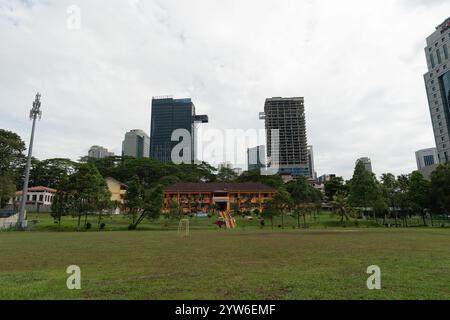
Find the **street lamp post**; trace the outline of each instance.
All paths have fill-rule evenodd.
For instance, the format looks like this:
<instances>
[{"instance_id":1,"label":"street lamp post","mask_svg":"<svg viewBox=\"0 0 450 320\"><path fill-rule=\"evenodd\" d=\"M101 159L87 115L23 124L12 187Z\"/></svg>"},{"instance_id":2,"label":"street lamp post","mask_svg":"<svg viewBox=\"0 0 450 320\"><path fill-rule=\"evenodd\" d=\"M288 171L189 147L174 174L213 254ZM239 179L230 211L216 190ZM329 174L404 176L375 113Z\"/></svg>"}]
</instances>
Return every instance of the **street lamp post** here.
<instances>
[{"instance_id":1,"label":"street lamp post","mask_svg":"<svg viewBox=\"0 0 450 320\"><path fill-rule=\"evenodd\" d=\"M40 119L42 115L42 111L40 109L41 104L40 100L41 96L40 93L37 93L33 106L30 112L30 118L32 121L32 128L30 141L28 153L27 163L25 171L25 176L22 194L19 215L17 226L18 230L22 230L26 227L25 222L26 203L27 199L28 188L29 178L31 163L32 153L34 138L36 119Z\"/></svg>"}]
</instances>

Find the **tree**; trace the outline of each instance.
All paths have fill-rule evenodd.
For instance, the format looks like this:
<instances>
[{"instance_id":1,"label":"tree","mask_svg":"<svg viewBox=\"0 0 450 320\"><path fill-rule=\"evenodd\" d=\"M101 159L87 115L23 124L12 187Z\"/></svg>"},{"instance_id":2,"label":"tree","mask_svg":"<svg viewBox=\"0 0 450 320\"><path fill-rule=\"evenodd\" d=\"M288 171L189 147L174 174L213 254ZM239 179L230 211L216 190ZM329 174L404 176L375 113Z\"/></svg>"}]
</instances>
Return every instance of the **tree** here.
<instances>
[{"instance_id":1,"label":"tree","mask_svg":"<svg viewBox=\"0 0 450 320\"><path fill-rule=\"evenodd\" d=\"M144 204L143 212L141 214L134 224L129 227L130 230L134 230L137 229L138 225L142 222L144 218L146 218L152 221L156 220L160 218L161 211L163 204L163 185L158 185L153 188L149 189L145 191Z\"/></svg>"},{"instance_id":2,"label":"tree","mask_svg":"<svg viewBox=\"0 0 450 320\"><path fill-rule=\"evenodd\" d=\"M408 192L408 198L413 212L418 213L422 216L424 226L427 226L426 219L426 210L429 204L430 183L423 176L419 171L415 171L410 175L410 180Z\"/></svg>"},{"instance_id":3,"label":"tree","mask_svg":"<svg viewBox=\"0 0 450 320\"><path fill-rule=\"evenodd\" d=\"M363 207L364 212L368 207L372 205L375 198L378 183L374 174L366 170L365 166L363 162L359 160L356 165L352 179L350 181L349 198L349 202L355 207Z\"/></svg>"},{"instance_id":4,"label":"tree","mask_svg":"<svg viewBox=\"0 0 450 320\"><path fill-rule=\"evenodd\" d=\"M277 211L275 209L273 205L273 199L267 199L264 201L262 213L261 214L263 219L269 219L271 222L271 226L273 230L274 223L273 225L273 218L277 215Z\"/></svg>"},{"instance_id":5,"label":"tree","mask_svg":"<svg viewBox=\"0 0 450 320\"><path fill-rule=\"evenodd\" d=\"M395 198L395 202L397 203L403 222L403 226L408 227L408 219L410 212L409 189L410 179L410 175L401 175L397 177L397 190Z\"/></svg>"},{"instance_id":6,"label":"tree","mask_svg":"<svg viewBox=\"0 0 450 320\"><path fill-rule=\"evenodd\" d=\"M333 177L328 181L326 181L324 185L325 189L325 196L330 200L332 200L334 196L337 192L341 191L341 193L347 193L348 191L348 186L345 185L342 177Z\"/></svg>"},{"instance_id":7,"label":"tree","mask_svg":"<svg viewBox=\"0 0 450 320\"><path fill-rule=\"evenodd\" d=\"M140 182L138 177L134 176L128 184L127 191L124 198L124 207L127 213L131 220L131 225L135 225L137 217L141 214L144 206L144 189Z\"/></svg>"},{"instance_id":8,"label":"tree","mask_svg":"<svg viewBox=\"0 0 450 320\"><path fill-rule=\"evenodd\" d=\"M431 175L430 197L431 201L431 208L434 213L450 215L450 163L446 162L448 163L439 165Z\"/></svg>"},{"instance_id":9,"label":"tree","mask_svg":"<svg viewBox=\"0 0 450 320\"><path fill-rule=\"evenodd\" d=\"M303 216L304 226L306 228L306 214L308 209L312 206L314 194L313 187L309 183L307 179L303 176L299 176L297 179L291 182L287 185L287 189L290 194L292 202L292 206L297 214L297 224L300 229L300 216Z\"/></svg>"},{"instance_id":10,"label":"tree","mask_svg":"<svg viewBox=\"0 0 450 320\"><path fill-rule=\"evenodd\" d=\"M4 207L12 196L13 197L16 190L16 179L22 172L20 169L25 161L25 156L22 154L25 149L25 144L17 134L6 130L0 129L0 208Z\"/></svg>"},{"instance_id":11,"label":"tree","mask_svg":"<svg viewBox=\"0 0 450 320\"><path fill-rule=\"evenodd\" d=\"M395 220L395 226L398 227L398 200L399 184L394 175L390 173L385 173L387 174L382 174L381 179L382 183L381 187L381 191L385 198L388 206L388 210L392 213L393 212Z\"/></svg>"},{"instance_id":12,"label":"tree","mask_svg":"<svg viewBox=\"0 0 450 320\"><path fill-rule=\"evenodd\" d=\"M274 195L271 204L276 213L281 215L281 225L283 229L284 227L284 215L289 208L291 208L293 203L290 195L288 191L287 192L284 188L280 188Z\"/></svg>"},{"instance_id":13,"label":"tree","mask_svg":"<svg viewBox=\"0 0 450 320\"><path fill-rule=\"evenodd\" d=\"M283 180L282 179L279 175L261 175L260 171L258 170L250 170L252 171L247 171L242 173L238 178L237 176L236 182L244 183L246 182L250 182L261 183L267 185L276 189L281 188L284 184Z\"/></svg>"},{"instance_id":14,"label":"tree","mask_svg":"<svg viewBox=\"0 0 450 320\"><path fill-rule=\"evenodd\" d=\"M54 219L58 224L59 228L61 227L61 223L62 217L69 213L71 208L69 184L68 177L64 178L66 179L61 180L57 187L57 191L53 199L51 209L51 214Z\"/></svg>"},{"instance_id":15,"label":"tree","mask_svg":"<svg viewBox=\"0 0 450 320\"><path fill-rule=\"evenodd\" d=\"M41 161L34 159L32 161L32 166L30 172L30 185L35 186L42 186L57 189L59 182L75 172L75 168L76 164L69 159L63 159L57 158L55 159L49 159Z\"/></svg>"},{"instance_id":16,"label":"tree","mask_svg":"<svg viewBox=\"0 0 450 320\"><path fill-rule=\"evenodd\" d=\"M228 167L224 166L218 171L217 177L217 181L222 182L231 182L236 180L238 176L234 170Z\"/></svg>"},{"instance_id":17,"label":"tree","mask_svg":"<svg viewBox=\"0 0 450 320\"><path fill-rule=\"evenodd\" d=\"M333 198L332 202L332 206L334 210L332 214L337 214L340 218L340 222L343 223L345 218L346 221L349 221L352 216L352 212L353 208L351 207L347 197L342 191L338 191Z\"/></svg>"},{"instance_id":18,"label":"tree","mask_svg":"<svg viewBox=\"0 0 450 320\"><path fill-rule=\"evenodd\" d=\"M97 169L92 164L79 164L76 169L75 173L70 176L67 189L69 190L71 201L70 199L71 206L78 218L77 230L80 231L80 224L81 216L85 215L85 227L87 227L87 217L89 213L98 212L104 209L110 198L111 194L108 189L104 180Z\"/></svg>"},{"instance_id":19,"label":"tree","mask_svg":"<svg viewBox=\"0 0 450 320\"><path fill-rule=\"evenodd\" d=\"M167 214L167 218L171 221L178 220L183 216L183 211L178 202L172 199L170 199L168 204L169 210Z\"/></svg>"}]
</instances>

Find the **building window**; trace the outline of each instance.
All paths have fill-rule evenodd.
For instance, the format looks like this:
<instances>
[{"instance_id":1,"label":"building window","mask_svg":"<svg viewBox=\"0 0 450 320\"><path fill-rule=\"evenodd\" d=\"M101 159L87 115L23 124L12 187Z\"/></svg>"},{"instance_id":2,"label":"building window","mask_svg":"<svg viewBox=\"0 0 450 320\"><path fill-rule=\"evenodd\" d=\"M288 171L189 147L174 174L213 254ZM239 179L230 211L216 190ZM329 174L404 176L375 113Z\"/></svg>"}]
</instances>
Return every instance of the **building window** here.
<instances>
[{"instance_id":1,"label":"building window","mask_svg":"<svg viewBox=\"0 0 450 320\"><path fill-rule=\"evenodd\" d=\"M448 49L447 44L444 44L443 48L445 59L449 59Z\"/></svg>"},{"instance_id":2,"label":"building window","mask_svg":"<svg viewBox=\"0 0 450 320\"><path fill-rule=\"evenodd\" d=\"M437 58L438 60L438 64L441 64L442 62L441 54L439 49L437 49L436 52Z\"/></svg>"},{"instance_id":3,"label":"building window","mask_svg":"<svg viewBox=\"0 0 450 320\"><path fill-rule=\"evenodd\" d=\"M431 52L430 56L430 60L432 68L436 67L435 66L435 63L434 56Z\"/></svg>"},{"instance_id":4,"label":"building window","mask_svg":"<svg viewBox=\"0 0 450 320\"><path fill-rule=\"evenodd\" d=\"M424 162L425 166L430 166L436 164L434 163L434 159L433 155L426 155L428 156L424 156Z\"/></svg>"}]
</instances>

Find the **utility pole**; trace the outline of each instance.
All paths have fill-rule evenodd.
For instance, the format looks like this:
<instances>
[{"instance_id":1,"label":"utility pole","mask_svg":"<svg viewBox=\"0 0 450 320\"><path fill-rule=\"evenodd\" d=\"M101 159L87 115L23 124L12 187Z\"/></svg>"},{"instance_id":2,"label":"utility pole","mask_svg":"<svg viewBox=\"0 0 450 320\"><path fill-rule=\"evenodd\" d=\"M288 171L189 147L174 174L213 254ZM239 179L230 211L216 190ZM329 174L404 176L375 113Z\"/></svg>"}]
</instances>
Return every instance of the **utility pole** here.
<instances>
[{"instance_id":1,"label":"utility pole","mask_svg":"<svg viewBox=\"0 0 450 320\"><path fill-rule=\"evenodd\" d=\"M29 178L31 163L33 145L36 120L38 118L40 119L42 115L42 111L40 109L41 104L40 100L41 96L38 92L30 112L30 118L32 121L32 129L28 153L27 163L25 171L25 177L22 194L19 215L17 226L17 229L24 230L26 226L25 223L25 219L26 205L28 189Z\"/></svg>"}]
</instances>

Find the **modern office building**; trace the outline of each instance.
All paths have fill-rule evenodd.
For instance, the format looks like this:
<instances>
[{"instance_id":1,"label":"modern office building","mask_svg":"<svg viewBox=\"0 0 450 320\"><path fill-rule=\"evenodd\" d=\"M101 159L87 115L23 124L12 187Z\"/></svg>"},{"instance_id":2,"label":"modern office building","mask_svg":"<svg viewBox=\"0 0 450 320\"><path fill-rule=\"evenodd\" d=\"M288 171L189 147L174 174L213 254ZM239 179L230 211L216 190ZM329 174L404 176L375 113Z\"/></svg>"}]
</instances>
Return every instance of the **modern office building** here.
<instances>
[{"instance_id":1,"label":"modern office building","mask_svg":"<svg viewBox=\"0 0 450 320\"><path fill-rule=\"evenodd\" d=\"M114 156L114 153L108 151L108 149L101 146L95 145L90 148L88 152L88 156L89 158L100 159Z\"/></svg>"},{"instance_id":2,"label":"modern office building","mask_svg":"<svg viewBox=\"0 0 450 320\"><path fill-rule=\"evenodd\" d=\"M364 165L366 170L372 173L373 173L372 165L371 160L371 159L367 157L364 157L360 158L356 161L359 162L359 161L363 162Z\"/></svg>"},{"instance_id":3,"label":"modern office building","mask_svg":"<svg viewBox=\"0 0 450 320\"><path fill-rule=\"evenodd\" d=\"M325 174L321 176L317 179L318 184L324 184L334 178L336 178L336 175L334 174Z\"/></svg>"},{"instance_id":4,"label":"modern office building","mask_svg":"<svg viewBox=\"0 0 450 320\"><path fill-rule=\"evenodd\" d=\"M429 107L434 133L439 163L444 163L450 160L450 64L449 56L450 38L450 17L436 28L436 31L429 36L426 40L427 44L425 50L427 61L428 71L424 76L428 98Z\"/></svg>"},{"instance_id":5,"label":"modern office building","mask_svg":"<svg viewBox=\"0 0 450 320\"><path fill-rule=\"evenodd\" d=\"M307 147L308 159L309 171L309 175L310 179L314 179L315 180L317 179L317 175L315 171L314 159L314 155L313 146L311 145Z\"/></svg>"},{"instance_id":6,"label":"modern office building","mask_svg":"<svg viewBox=\"0 0 450 320\"><path fill-rule=\"evenodd\" d=\"M308 159L305 112L304 98L300 97L286 98L276 97L267 99L265 103L264 112L260 114L260 119L265 120L265 125L267 141L266 145L267 151L267 158L272 168L276 164L279 168L279 174L284 175L297 176L302 175L309 178L310 174ZM278 144L273 130L278 130Z\"/></svg>"},{"instance_id":7,"label":"modern office building","mask_svg":"<svg viewBox=\"0 0 450 320\"><path fill-rule=\"evenodd\" d=\"M261 145L256 147L250 148L248 148L247 153L248 171L259 170L265 167L265 163L266 149L265 145Z\"/></svg>"},{"instance_id":8,"label":"modern office building","mask_svg":"<svg viewBox=\"0 0 450 320\"><path fill-rule=\"evenodd\" d=\"M182 99L173 99L173 97L165 96L163 97L154 97L152 101L150 139L150 158L166 163L172 162L172 150L181 141L172 141L172 135L176 129L185 129L190 135L191 140L190 142L191 148L189 158L192 164L196 159L196 127L198 123L208 123L208 115L196 115L195 105L190 98ZM185 157L187 155L180 155Z\"/></svg>"},{"instance_id":9,"label":"modern office building","mask_svg":"<svg viewBox=\"0 0 450 320\"><path fill-rule=\"evenodd\" d=\"M135 129L125 134L125 138L122 144L122 156L128 156L138 158L148 158L150 154L149 149L150 140L147 134L143 130Z\"/></svg>"},{"instance_id":10,"label":"modern office building","mask_svg":"<svg viewBox=\"0 0 450 320\"><path fill-rule=\"evenodd\" d=\"M439 163L438 160L437 149L435 148L427 148L429 149L424 149L420 150L415 153L416 157L417 166L418 170L420 170L426 167L431 166L432 166Z\"/></svg>"}]
</instances>

